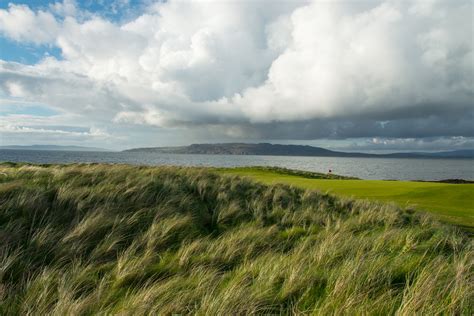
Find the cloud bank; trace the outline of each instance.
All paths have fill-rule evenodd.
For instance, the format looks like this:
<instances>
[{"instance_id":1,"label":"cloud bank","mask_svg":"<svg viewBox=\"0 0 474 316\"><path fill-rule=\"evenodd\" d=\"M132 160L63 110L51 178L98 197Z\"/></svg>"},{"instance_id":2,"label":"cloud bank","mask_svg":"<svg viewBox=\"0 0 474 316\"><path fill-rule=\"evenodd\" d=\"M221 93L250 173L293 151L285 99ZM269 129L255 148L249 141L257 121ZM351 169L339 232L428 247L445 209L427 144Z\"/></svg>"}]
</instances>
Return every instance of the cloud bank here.
<instances>
[{"instance_id":1,"label":"cloud bank","mask_svg":"<svg viewBox=\"0 0 474 316\"><path fill-rule=\"evenodd\" d=\"M40 102L87 126L107 130L134 127L150 134L163 129L187 129L190 133L217 134L232 138L299 139L374 137L420 138L425 137L474 137L474 111L473 5L471 1L277 1L172 1L151 3L141 13L125 22L113 22L99 15L81 10L72 0L34 10L24 5L10 4L8 8L0 11L0 34L11 40L29 44L56 47L61 51L61 58L47 56L33 66L0 60L0 93L6 98Z\"/></svg>"}]
</instances>

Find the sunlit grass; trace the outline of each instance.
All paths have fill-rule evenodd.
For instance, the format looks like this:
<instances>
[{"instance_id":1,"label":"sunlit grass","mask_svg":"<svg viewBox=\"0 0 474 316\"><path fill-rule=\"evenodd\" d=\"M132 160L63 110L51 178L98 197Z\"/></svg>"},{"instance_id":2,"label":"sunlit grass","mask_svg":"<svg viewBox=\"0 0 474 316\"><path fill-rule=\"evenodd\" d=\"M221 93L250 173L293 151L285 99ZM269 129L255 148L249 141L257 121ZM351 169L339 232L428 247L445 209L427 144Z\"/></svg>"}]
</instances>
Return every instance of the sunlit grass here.
<instances>
[{"instance_id":1,"label":"sunlit grass","mask_svg":"<svg viewBox=\"0 0 474 316\"><path fill-rule=\"evenodd\" d=\"M280 184L268 186L234 176L222 176L204 169L161 167L138 167L115 165L88 165L46 166L3 164L0 168L0 314L4 315L179 314L220 315L251 314L370 314L383 315L444 314L471 315L473 311L473 240L454 227L442 224L425 214L404 210L391 205L351 200Z\"/></svg>"},{"instance_id":2,"label":"sunlit grass","mask_svg":"<svg viewBox=\"0 0 474 316\"><path fill-rule=\"evenodd\" d=\"M218 169L219 173L247 176L267 184L283 183L300 187L306 189L318 190L335 194L346 197L367 199L371 200L397 203L400 207L411 207L421 211L433 213L445 221L460 225L474 228L474 184L457 184L426 182L402 181L363 180L345 179L324 179L328 175L324 175L320 178L316 172L311 179L303 174L283 172L277 169L253 168L230 168L228 169Z\"/></svg>"}]
</instances>

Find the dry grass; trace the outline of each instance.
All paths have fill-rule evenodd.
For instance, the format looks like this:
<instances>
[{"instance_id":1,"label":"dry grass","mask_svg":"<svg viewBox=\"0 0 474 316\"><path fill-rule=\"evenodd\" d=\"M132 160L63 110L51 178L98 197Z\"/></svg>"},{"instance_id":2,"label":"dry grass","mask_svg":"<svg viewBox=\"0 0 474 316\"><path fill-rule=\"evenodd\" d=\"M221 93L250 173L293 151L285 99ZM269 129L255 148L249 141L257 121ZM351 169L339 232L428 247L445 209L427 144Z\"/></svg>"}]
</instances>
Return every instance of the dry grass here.
<instances>
[{"instance_id":1,"label":"dry grass","mask_svg":"<svg viewBox=\"0 0 474 316\"><path fill-rule=\"evenodd\" d=\"M3 164L0 168L0 296L0 315L78 315L101 314L140 315L172 313L210 315L251 314L364 314L385 315L442 314L471 315L473 311L473 242L468 236L429 217L387 205L341 199L329 195L282 185L267 186L236 177L220 176L202 169L162 167L158 168L111 165L84 165L50 166Z\"/></svg>"}]
</instances>

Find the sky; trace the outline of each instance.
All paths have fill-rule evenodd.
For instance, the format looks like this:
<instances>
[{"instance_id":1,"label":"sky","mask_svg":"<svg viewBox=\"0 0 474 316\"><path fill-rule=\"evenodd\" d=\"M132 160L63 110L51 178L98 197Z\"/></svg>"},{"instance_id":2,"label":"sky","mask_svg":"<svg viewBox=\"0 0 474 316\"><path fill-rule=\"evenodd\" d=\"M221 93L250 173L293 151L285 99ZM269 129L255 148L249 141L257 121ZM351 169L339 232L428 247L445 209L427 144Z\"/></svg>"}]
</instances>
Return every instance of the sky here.
<instances>
[{"instance_id":1,"label":"sky","mask_svg":"<svg viewBox=\"0 0 474 316\"><path fill-rule=\"evenodd\" d=\"M113 149L223 142L261 142L306 144L350 151L436 151L474 148L474 73L473 36L474 5L471 0L402 0L365 1L307 0L296 1L248 0L162 0L56 1L40 0L18 1L0 0L0 145L20 145L43 144L95 146Z\"/></svg>"}]
</instances>

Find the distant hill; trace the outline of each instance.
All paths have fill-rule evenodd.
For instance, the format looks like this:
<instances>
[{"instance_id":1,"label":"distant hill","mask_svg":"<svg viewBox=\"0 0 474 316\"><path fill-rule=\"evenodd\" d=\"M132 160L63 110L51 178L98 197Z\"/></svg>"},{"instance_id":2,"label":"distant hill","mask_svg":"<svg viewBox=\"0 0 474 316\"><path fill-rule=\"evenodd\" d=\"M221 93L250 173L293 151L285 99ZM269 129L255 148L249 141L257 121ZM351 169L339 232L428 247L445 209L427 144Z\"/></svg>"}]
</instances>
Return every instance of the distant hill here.
<instances>
[{"instance_id":1,"label":"distant hill","mask_svg":"<svg viewBox=\"0 0 474 316\"><path fill-rule=\"evenodd\" d=\"M262 155L285 156L308 156L331 157L363 157L396 158L474 158L474 150L464 150L444 152L430 153L425 152L419 153L414 152L406 153L374 154L351 152L346 152L334 151L322 148L305 145L287 145L264 143L255 144L245 143L221 143L219 144L193 144L188 146L174 147L161 147L137 148L125 150L127 152L149 152L179 154L203 154L226 155Z\"/></svg>"},{"instance_id":2,"label":"distant hill","mask_svg":"<svg viewBox=\"0 0 474 316\"><path fill-rule=\"evenodd\" d=\"M72 146L49 145L30 145L26 146L18 145L11 145L9 146L0 146L0 151L1 149L16 150L32 150L55 151L106 151L110 151L110 150L102 148L94 147Z\"/></svg>"},{"instance_id":3,"label":"distant hill","mask_svg":"<svg viewBox=\"0 0 474 316\"><path fill-rule=\"evenodd\" d=\"M454 151L449 151L430 153L425 152L421 153L413 153L413 154L417 155L415 154L426 156L436 157L443 158L474 158L474 150L458 150Z\"/></svg>"},{"instance_id":4,"label":"distant hill","mask_svg":"<svg viewBox=\"0 0 474 316\"><path fill-rule=\"evenodd\" d=\"M455 158L459 159L461 158L465 158L469 159L474 158L474 150L457 150L453 151L433 152L417 152L395 153L378 155L378 156L398 158Z\"/></svg>"},{"instance_id":5,"label":"distant hill","mask_svg":"<svg viewBox=\"0 0 474 316\"><path fill-rule=\"evenodd\" d=\"M337 152L318 147L303 145L284 145L265 143L254 144L244 143L223 143L219 144L193 144L188 146L176 147L162 147L140 148L125 150L128 152L153 152L162 153L185 154L193 154L236 155L264 155L287 156L361 156L359 157L374 156L370 154Z\"/></svg>"}]
</instances>

